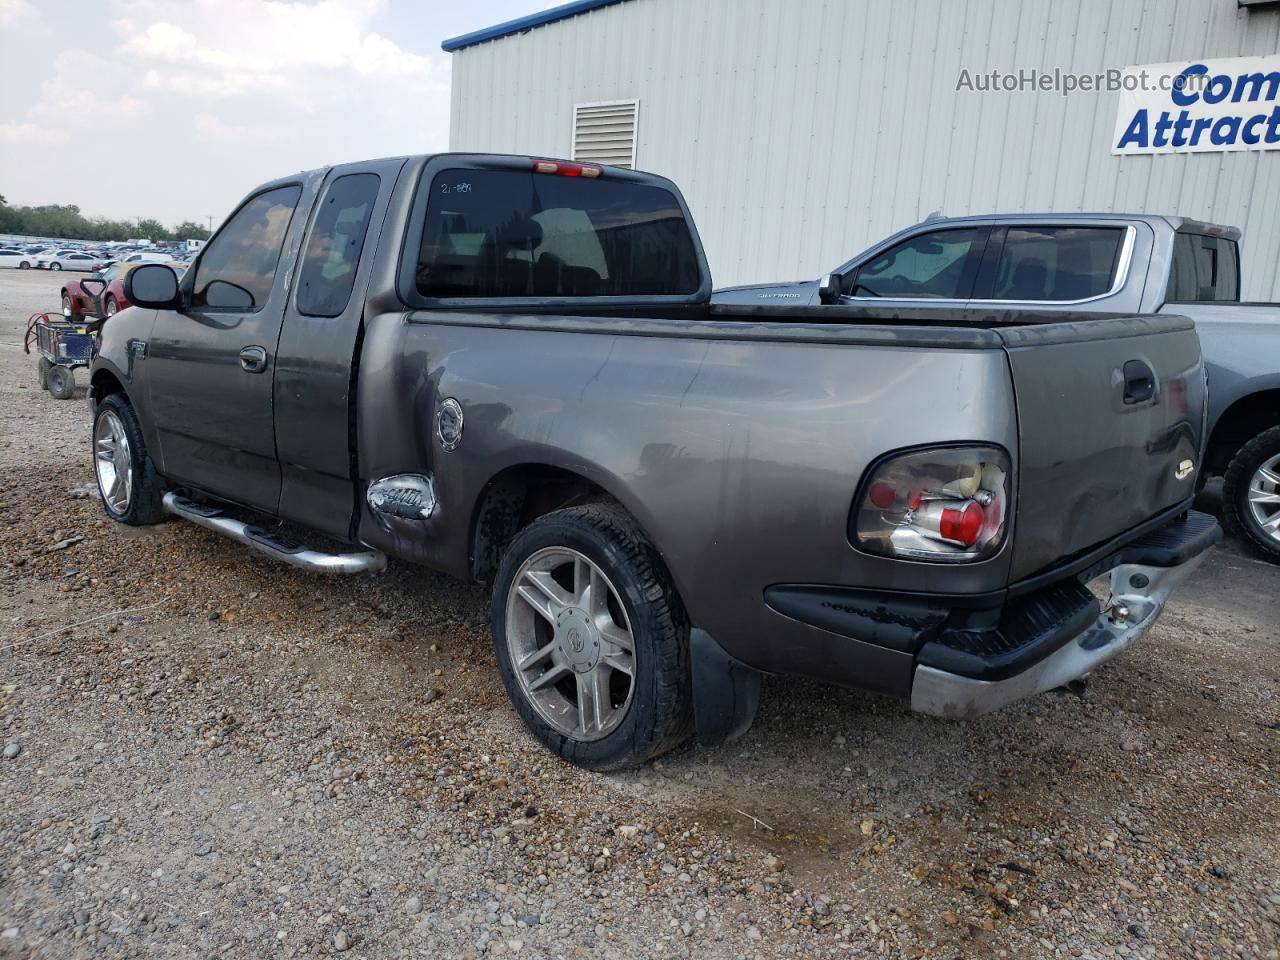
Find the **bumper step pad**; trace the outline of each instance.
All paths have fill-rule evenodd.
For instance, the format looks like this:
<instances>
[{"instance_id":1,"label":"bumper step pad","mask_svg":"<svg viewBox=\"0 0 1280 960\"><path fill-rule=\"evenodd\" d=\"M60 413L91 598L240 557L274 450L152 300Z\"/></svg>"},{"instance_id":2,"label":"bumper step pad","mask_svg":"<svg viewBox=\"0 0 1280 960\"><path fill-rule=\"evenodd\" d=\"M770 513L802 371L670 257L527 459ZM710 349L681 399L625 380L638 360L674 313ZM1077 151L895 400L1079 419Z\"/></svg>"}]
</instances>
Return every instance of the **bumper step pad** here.
<instances>
[{"instance_id":1,"label":"bumper step pad","mask_svg":"<svg viewBox=\"0 0 1280 960\"><path fill-rule=\"evenodd\" d=\"M944 629L935 640L925 643L918 656L918 664L978 679L997 680L1027 668L1087 629L1096 619L1100 610L1098 601L1085 585L1073 580L1067 580L1025 597L1012 600L1005 606L998 624L989 630Z\"/></svg>"}]
</instances>

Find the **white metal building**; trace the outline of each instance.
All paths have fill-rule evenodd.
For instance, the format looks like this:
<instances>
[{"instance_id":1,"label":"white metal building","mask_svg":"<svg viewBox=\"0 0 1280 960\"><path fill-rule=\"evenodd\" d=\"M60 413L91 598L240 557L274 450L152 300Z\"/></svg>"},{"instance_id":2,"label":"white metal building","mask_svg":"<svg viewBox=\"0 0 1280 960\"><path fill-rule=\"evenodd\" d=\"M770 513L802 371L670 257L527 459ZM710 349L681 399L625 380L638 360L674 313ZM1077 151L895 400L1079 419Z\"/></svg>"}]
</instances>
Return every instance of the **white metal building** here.
<instances>
[{"instance_id":1,"label":"white metal building","mask_svg":"<svg viewBox=\"0 0 1280 960\"><path fill-rule=\"evenodd\" d=\"M537 15L445 42L453 57L451 149L533 154L620 163L664 174L680 184L697 220L717 285L815 277L882 237L939 210L949 215L1033 211L1123 211L1177 214L1243 228L1243 296L1280 301L1280 71L1280 4L1270 0L781 0L581 0ZM1168 91L1131 96L1115 89L981 90L989 73L1094 74L1139 65L1188 65L1240 57L1238 75L1256 84L1241 95L1209 87L1192 109L1243 114L1197 142L1150 153L1158 139L1116 150L1136 106L1177 110Z\"/></svg>"}]
</instances>

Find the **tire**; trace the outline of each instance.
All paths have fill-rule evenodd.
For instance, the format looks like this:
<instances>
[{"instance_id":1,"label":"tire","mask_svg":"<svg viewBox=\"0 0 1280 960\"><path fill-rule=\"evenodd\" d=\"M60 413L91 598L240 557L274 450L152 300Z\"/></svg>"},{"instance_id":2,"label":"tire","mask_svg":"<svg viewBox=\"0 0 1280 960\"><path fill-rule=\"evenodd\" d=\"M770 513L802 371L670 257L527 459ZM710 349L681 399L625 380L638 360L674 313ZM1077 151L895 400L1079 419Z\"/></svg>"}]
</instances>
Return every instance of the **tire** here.
<instances>
[{"instance_id":1,"label":"tire","mask_svg":"<svg viewBox=\"0 0 1280 960\"><path fill-rule=\"evenodd\" d=\"M28 261L24 260L19 263L19 269L24 270L31 268L31 265Z\"/></svg>"},{"instance_id":2,"label":"tire","mask_svg":"<svg viewBox=\"0 0 1280 960\"><path fill-rule=\"evenodd\" d=\"M1223 491L1223 506L1224 522L1228 530L1248 543L1260 556L1274 563L1280 563L1280 525L1273 528L1264 525L1280 516L1280 501L1271 502L1268 497L1280 495L1280 483L1267 477L1280 477L1280 426L1274 426L1260 433L1242 447L1231 460L1224 478ZM1264 499L1251 503L1250 494Z\"/></svg>"},{"instance_id":3,"label":"tire","mask_svg":"<svg viewBox=\"0 0 1280 960\"><path fill-rule=\"evenodd\" d=\"M147 451L140 424L130 403L122 393L107 395L95 411L92 435L95 473L104 510L112 520L134 526L155 524L166 518L161 503L163 484ZM123 452L128 469L118 489L113 483L107 487L113 477L119 477L114 457ZM119 437L124 437L125 444L119 444Z\"/></svg>"},{"instance_id":4,"label":"tire","mask_svg":"<svg viewBox=\"0 0 1280 960\"><path fill-rule=\"evenodd\" d=\"M49 269L53 271L61 271L62 267L60 263L54 262L49 265Z\"/></svg>"},{"instance_id":5,"label":"tire","mask_svg":"<svg viewBox=\"0 0 1280 960\"><path fill-rule=\"evenodd\" d=\"M105 313L108 318L119 312L119 307L114 295L109 294L105 300L104 309Z\"/></svg>"},{"instance_id":6,"label":"tire","mask_svg":"<svg viewBox=\"0 0 1280 960\"><path fill-rule=\"evenodd\" d=\"M510 699L528 728L547 748L569 762L588 770L607 771L638 765L681 744L691 732L692 705L688 618L657 550L621 506L592 504L557 511L542 517L517 534L503 557L494 586L490 615L497 664ZM599 693L609 718L599 723L600 712L584 710L583 684ZM573 578L589 577L591 595L602 599L599 606L574 587ZM587 562L557 567L558 559L569 553ZM611 638L630 635L631 656ZM535 662L527 657L530 650L551 651ZM530 572L552 587L533 587ZM525 594L548 606L541 614ZM517 674L517 662L534 663ZM628 664L630 676L613 664ZM592 683L598 677L606 678L604 687Z\"/></svg>"},{"instance_id":7,"label":"tire","mask_svg":"<svg viewBox=\"0 0 1280 960\"><path fill-rule=\"evenodd\" d=\"M40 357L37 363L37 367L38 383L41 390L48 390L48 374L53 365L46 357Z\"/></svg>"},{"instance_id":8,"label":"tire","mask_svg":"<svg viewBox=\"0 0 1280 960\"><path fill-rule=\"evenodd\" d=\"M70 296L64 292L62 295L62 302L63 316L73 323L78 322L82 319L83 315L75 311Z\"/></svg>"},{"instance_id":9,"label":"tire","mask_svg":"<svg viewBox=\"0 0 1280 960\"><path fill-rule=\"evenodd\" d=\"M47 373L47 388L50 394L57 399L61 400L72 399L75 389L75 380L73 371L68 367L61 365L51 365Z\"/></svg>"}]
</instances>

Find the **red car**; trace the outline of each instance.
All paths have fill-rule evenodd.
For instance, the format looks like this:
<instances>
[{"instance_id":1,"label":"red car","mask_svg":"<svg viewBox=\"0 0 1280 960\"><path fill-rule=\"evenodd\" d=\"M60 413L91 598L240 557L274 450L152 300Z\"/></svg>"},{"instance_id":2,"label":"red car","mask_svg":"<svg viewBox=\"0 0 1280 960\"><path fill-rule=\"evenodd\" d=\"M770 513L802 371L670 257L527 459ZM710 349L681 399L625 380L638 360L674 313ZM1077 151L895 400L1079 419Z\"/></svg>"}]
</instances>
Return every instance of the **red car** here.
<instances>
[{"instance_id":1,"label":"red car","mask_svg":"<svg viewBox=\"0 0 1280 960\"><path fill-rule=\"evenodd\" d=\"M124 293L124 278L138 263L116 263L103 272L81 280L68 281L61 289L61 303L63 316L77 322L85 317L102 319L109 317L131 305Z\"/></svg>"}]
</instances>

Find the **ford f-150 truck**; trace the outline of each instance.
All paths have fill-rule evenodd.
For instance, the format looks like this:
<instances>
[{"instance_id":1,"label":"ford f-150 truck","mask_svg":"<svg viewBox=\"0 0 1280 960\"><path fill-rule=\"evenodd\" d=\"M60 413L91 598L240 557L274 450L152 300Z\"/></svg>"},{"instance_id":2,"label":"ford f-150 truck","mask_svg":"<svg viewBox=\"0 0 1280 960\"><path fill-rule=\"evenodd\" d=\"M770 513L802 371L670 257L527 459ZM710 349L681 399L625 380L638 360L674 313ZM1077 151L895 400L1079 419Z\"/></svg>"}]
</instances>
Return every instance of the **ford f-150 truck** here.
<instances>
[{"instance_id":1,"label":"ford f-150 truck","mask_svg":"<svg viewBox=\"0 0 1280 960\"><path fill-rule=\"evenodd\" d=\"M168 265L139 265L125 281L130 307L108 321L90 381L96 473L107 515L137 525L174 514L304 569L341 573L379 570L390 556L492 584L491 622L497 665L517 712L547 747L583 767L609 769L644 761L695 733L705 743L724 742L750 725L764 672L790 672L900 696L924 713L966 718L1073 680L1121 651L1153 625L1171 590L1221 534L1213 518L1189 511L1203 439L1205 383L1194 326L1182 316L1119 316L1096 322L1034 311L858 316L841 308L711 308L709 270L683 198L668 180L632 171L523 156L441 155L355 163L283 178L251 192L180 280ZM1109 574L1110 599L1100 604L1086 584Z\"/></svg>"},{"instance_id":2,"label":"ford f-150 truck","mask_svg":"<svg viewBox=\"0 0 1280 960\"><path fill-rule=\"evenodd\" d=\"M1210 384L1208 440L1201 477L1223 475L1223 515L1229 528L1269 560L1280 563L1280 303L1240 302L1239 230L1178 217L1125 214L1040 214L931 218L883 240L817 281L727 288L715 292L713 302L723 304L827 303L867 307L874 312L926 304L940 308L1029 308L1110 315L1116 312L1175 313L1195 320Z\"/></svg>"}]
</instances>

